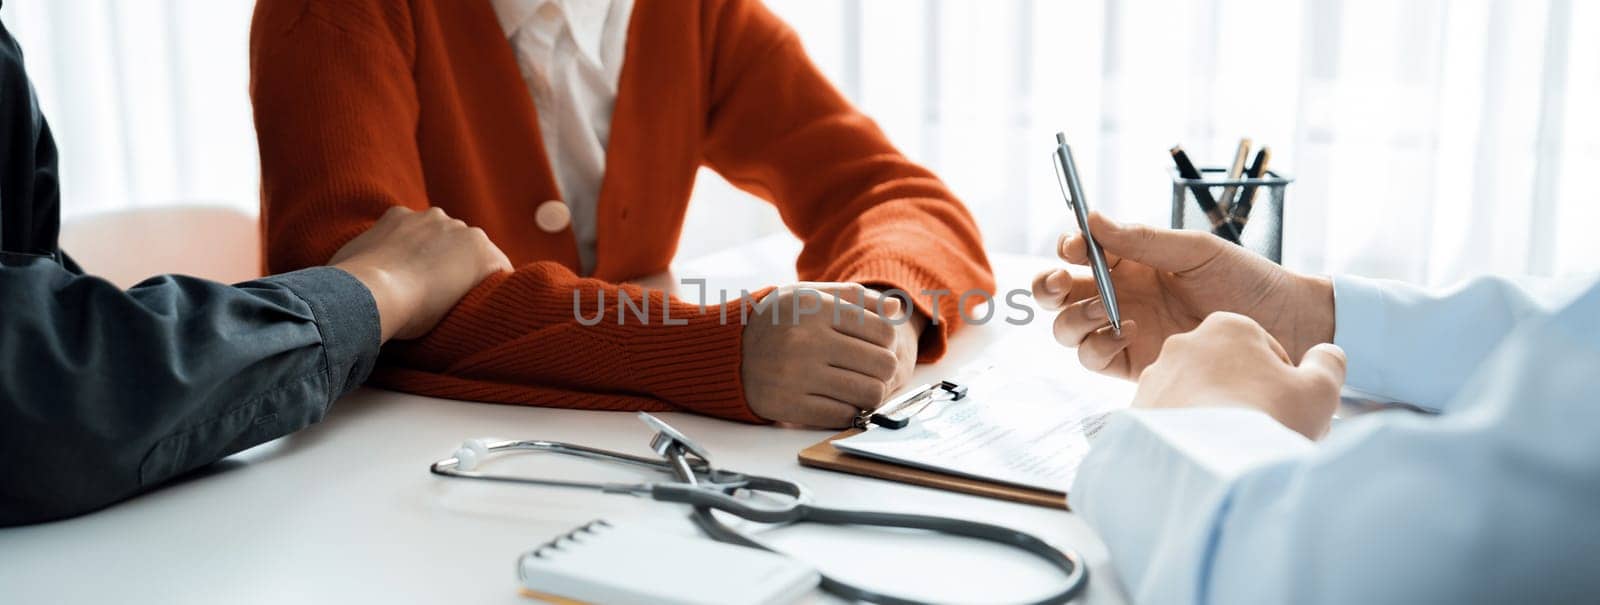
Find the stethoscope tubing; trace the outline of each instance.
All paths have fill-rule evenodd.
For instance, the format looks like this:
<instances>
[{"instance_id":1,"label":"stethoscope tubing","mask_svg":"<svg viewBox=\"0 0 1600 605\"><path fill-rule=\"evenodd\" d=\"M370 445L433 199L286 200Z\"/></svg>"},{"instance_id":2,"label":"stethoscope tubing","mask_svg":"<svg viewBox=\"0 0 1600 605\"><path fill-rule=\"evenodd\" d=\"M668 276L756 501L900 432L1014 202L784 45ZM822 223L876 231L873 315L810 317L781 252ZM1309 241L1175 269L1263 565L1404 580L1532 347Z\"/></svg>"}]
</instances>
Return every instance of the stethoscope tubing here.
<instances>
[{"instance_id":1,"label":"stethoscope tubing","mask_svg":"<svg viewBox=\"0 0 1600 605\"><path fill-rule=\"evenodd\" d=\"M1047 562L1067 576L1065 589L1033 603L1040 605L1054 605L1072 600L1087 586L1088 570L1076 552L1061 550L1030 534L998 525L940 516L828 508L811 505L808 491L798 483L775 478L717 470L705 462L692 460L680 449L668 449L659 460L561 442L531 440L481 443L478 450L458 450L457 456L432 463L430 472L441 476L550 487L594 490L614 494L627 494L692 506L691 520L712 540L781 554L716 519L712 511L721 511L745 520L770 525L809 523L922 530L981 540L1017 548ZM547 452L600 461L618 462L671 475L677 482L610 483L531 478L475 471L479 456L513 451ZM821 588L844 599L892 605L928 605L928 602L880 593L822 574ZM735 490L780 494L793 499L790 504L770 507L755 506L734 496Z\"/></svg>"},{"instance_id":2,"label":"stethoscope tubing","mask_svg":"<svg viewBox=\"0 0 1600 605\"><path fill-rule=\"evenodd\" d=\"M1075 599L1087 587L1088 571L1075 552L1060 550L1030 534L991 524L933 516L846 510L806 506L799 522L839 525L869 526L924 530L998 543L1022 550L1046 561L1066 575L1066 586L1056 593L1036 601L1031 605L1058 605ZM820 588L845 600L891 605L933 605L929 602L887 594L858 586L824 573L821 577ZM690 518L706 535L718 541L783 554L751 538L716 519L710 506L695 506Z\"/></svg>"}]
</instances>

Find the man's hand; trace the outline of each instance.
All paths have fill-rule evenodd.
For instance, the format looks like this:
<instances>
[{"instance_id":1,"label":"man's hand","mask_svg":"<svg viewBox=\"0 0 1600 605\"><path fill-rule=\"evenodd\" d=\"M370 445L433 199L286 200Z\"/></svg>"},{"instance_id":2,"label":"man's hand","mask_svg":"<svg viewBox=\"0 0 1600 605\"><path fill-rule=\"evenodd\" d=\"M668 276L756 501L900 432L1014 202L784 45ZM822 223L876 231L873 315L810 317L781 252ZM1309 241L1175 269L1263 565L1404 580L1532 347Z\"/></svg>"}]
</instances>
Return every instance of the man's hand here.
<instances>
[{"instance_id":1,"label":"man's hand","mask_svg":"<svg viewBox=\"0 0 1600 605\"><path fill-rule=\"evenodd\" d=\"M1332 286L1328 279L1296 274L1242 248L1205 232L1165 230L1139 225L1120 225L1096 213L1090 216L1091 229L1107 256L1123 322L1123 336L1117 339L1111 331L1092 276L1072 276L1062 269L1047 271L1034 278L1032 293L1044 308L1061 310L1054 323L1055 338L1064 345L1077 347L1080 361L1091 370L1134 380L1154 361L1167 337L1193 330L1210 313L1225 311L1252 317L1287 348L1290 360L1297 360L1314 345L1332 341L1334 320ZM1062 238L1057 254L1071 264L1088 265L1085 239L1078 235Z\"/></svg>"},{"instance_id":2,"label":"man's hand","mask_svg":"<svg viewBox=\"0 0 1600 605\"><path fill-rule=\"evenodd\" d=\"M1346 362L1343 350L1327 342L1310 347L1297 367L1277 340L1251 318L1226 312L1209 315L1195 330L1167 338L1157 360L1146 368L1139 380L1133 406L1151 408L1242 406L1261 410L1289 428L1315 440L1327 431L1338 404L1340 391L1345 378Z\"/></svg>"},{"instance_id":3,"label":"man's hand","mask_svg":"<svg viewBox=\"0 0 1600 605\"><path fill-rule=\"evenodd\" d=\"M876 409L893 391L905 384L915 363L920 325L917 316L905 317L902 302L857 284L845 283L804 283L783 287L769 294L744 327L741 375L747 401L755 414L772 421L833 428L849 426L859 411Z\"/></svg>"},{"instance_id":4,"label":"man's hand","mask_svg":"<svg viewBox=\"0 0 1600 605\"><path fill-rule=\"evenodd\" d=\"M330 265L348 272L366 285L372 294L379 310L382 340L417 338L429 332L466 292L493 273L513 269L508 259L481 230L449 217L439 207L420 212L393 206L369 229L346 244L328 261Z\"/></svg>"}]
</instances>

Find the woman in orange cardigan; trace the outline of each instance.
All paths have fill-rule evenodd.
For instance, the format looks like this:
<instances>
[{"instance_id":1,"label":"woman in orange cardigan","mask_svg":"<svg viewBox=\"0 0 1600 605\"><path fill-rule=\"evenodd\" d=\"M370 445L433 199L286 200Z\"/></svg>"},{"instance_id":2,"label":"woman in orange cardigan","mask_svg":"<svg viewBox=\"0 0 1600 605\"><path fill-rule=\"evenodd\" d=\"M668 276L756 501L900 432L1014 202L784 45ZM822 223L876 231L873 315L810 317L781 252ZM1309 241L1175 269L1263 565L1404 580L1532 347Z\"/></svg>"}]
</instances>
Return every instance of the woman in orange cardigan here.
<instances>
[{"instance_id":1,"label":"woman in orange cardigan","mask_svg":"<svg viewBox=\"0 0 1600 605\"><path fill-rule=\"evenodd\" d=\"M319 264L391 206L438 207L486 231L518 268L480 284L428 337L387 353L375 382L393 389L450 398L611 410L688 410L731 419L842 427L904 383L916 361L937 359L958 323L958 294L994 290L975 223L940 180L899 154L870 120L855 110L809 62L795 33L756 0L259 0L251 35L251 88L263 166L263 213L268 267L275 272ZM757 292L764 306L746 323L737 301L715 309L622 283L666 270L674 254L697 168L703 164L777 206L787 227L805 242L797 273L872 309L835 322L828 297L818 313L794 318L792 303L809 310L819 303L795 285ZM878 310L879 290L910 293L911 321L897 321L892 300ZM648 300L647 318L618 308L618 296Z\"/></svg>"}]
</instances>

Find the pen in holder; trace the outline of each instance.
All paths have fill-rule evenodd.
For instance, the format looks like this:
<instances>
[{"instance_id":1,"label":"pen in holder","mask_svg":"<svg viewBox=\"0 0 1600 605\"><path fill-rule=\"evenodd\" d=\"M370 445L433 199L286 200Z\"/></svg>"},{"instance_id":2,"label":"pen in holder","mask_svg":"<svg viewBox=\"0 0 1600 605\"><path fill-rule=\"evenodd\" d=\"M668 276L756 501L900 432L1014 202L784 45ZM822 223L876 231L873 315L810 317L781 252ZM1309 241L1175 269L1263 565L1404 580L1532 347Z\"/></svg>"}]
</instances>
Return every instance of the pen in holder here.
<instances>
[{"instance_id":1,"label":"pen in holder","mask_svg":"<svg viewBox=\"0 0 1600 605\"><path fill-rule=\"evenodd\" d=\"M1282 264L1283 204L1287 187L1294 179L1269 169L1263 178L1227 179L1227 168L1205 168L1200 170L1202 178L1197 180L1183 178L1176 170L1171 171L1172 189L1171 228L1214 231L1213 224L1196 200L1193 192L1195 188L1202 188L1210 192L1212 198L1221 203L1227 190L1237 190L1236 199L1251 198L1251 208L1240 232L1241 245L1278 264ZM1227 200L1231 204L1237 200Z\"/></svg>"}]
</instances>

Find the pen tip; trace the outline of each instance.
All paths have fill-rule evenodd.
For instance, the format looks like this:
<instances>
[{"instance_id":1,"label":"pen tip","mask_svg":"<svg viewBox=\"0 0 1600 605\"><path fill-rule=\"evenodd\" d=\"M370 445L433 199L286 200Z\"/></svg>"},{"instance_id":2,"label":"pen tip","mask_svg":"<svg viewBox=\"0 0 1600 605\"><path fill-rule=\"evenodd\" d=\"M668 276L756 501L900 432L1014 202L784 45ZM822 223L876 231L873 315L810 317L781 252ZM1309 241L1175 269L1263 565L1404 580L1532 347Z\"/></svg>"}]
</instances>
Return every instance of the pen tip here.
<instances>
[{"instance_id":1,"label":"pen tip","mask_svg":"<svg viewBox=\"0 0 1600 605\"><path fill-rule=\"evenodd\" d=\"M1058 144L1065 144L1065 140L1064 133L1058 132L1055 136L1056 140Z\"/></svg>"}]
</instances>

